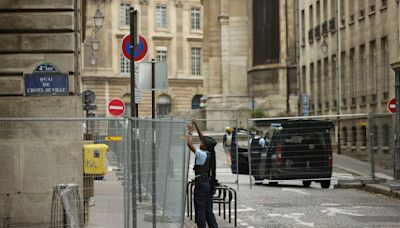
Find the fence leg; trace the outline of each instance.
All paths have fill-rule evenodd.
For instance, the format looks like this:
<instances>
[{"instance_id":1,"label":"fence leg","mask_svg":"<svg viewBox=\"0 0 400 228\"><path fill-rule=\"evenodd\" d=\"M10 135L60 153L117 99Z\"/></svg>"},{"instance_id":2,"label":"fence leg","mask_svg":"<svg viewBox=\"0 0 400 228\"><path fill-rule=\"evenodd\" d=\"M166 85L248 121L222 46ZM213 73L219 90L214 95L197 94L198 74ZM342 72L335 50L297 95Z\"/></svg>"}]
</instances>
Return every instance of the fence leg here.
<instances>
[{"instance_id":1,"label":"fence leg","mask_svg":"<svg viewBox=\"0 0 400 228\"><path fill-rule=\"evenodd\" d=\"M376 146L374 142L375 142L374 138L375 134L374 129L375 124L374 121L374 117L373 113L369 113L368 118L369 132L370 138L369 149L370 153L371 171L371 175L372 179L375 179L375 146Z\"/></svg>"}]
</instances>

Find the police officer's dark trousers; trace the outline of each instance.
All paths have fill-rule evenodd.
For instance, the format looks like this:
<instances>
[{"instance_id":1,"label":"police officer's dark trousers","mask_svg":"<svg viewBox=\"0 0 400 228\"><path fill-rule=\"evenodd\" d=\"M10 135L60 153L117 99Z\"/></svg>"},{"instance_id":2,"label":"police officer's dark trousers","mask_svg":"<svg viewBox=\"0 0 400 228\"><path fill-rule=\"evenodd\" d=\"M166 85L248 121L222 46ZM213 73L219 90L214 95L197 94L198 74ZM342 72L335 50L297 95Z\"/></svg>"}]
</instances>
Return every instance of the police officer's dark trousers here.
<instances>
[{"instance_id":1,"label":"police officer's dark trousers","mask_svg":"<svg viewBox=\"0 0 400 228\"><path fill-rule=\"evenodd\" d=\"M212 210L213 206L213 189L209 180L202 180L201 178L197 178L195 185L194 195L195 213L195 222L199 228L206 228L206 221L209 228L218 228L216 220Z\"/></svg>"}]
</instances>

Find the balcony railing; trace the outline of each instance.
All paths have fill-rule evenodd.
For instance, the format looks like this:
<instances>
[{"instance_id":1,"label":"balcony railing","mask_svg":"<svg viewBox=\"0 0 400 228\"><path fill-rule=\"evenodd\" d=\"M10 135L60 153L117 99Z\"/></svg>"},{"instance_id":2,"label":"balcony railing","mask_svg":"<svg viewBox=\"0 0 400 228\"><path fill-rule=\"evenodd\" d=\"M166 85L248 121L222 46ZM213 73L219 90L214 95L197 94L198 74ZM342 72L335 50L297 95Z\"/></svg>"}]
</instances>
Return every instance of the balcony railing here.
<instances>
[{"instance_id":1,"label":"balcony railing","mask_svg":"<svg viewBox=\"0 0 400 228\"><path fill-rule=\"evenodd\" d=\"M332 18L329 20L329 30L332 34L333 33L336 31L336 17Z\"/></svg>"},{"instance_id":2,"label":"balcony railing","mask_svg":"<svg viewBox=\"0 0 400 228\"><path fill-rule=\"evenodd\" d=\"M314 33L313 29L310 29L308 32L308 37L309 43L312 43L314 40Z\"/></svg>"},{"instance_id":3,"label":"balcony railing","mask_svg":"<svg viewBox=\"0 0 400 228\"><path fill-rule=\"evenodd\" d=\"M320 39L321 35L321 28L318 24L314 29L315 35L315 39L318 40Z\"/></svg>"},{"instance_id":4,"label":"balcony railing","mask_svg":"<svg viewBox=\"0 0 400 228\"><path fill-rule=\"evenodd\" d=\"M324 37L327 36L328 32L328 22L326 21L322 23L322 34Z\"/></svg>"}]
</instances>

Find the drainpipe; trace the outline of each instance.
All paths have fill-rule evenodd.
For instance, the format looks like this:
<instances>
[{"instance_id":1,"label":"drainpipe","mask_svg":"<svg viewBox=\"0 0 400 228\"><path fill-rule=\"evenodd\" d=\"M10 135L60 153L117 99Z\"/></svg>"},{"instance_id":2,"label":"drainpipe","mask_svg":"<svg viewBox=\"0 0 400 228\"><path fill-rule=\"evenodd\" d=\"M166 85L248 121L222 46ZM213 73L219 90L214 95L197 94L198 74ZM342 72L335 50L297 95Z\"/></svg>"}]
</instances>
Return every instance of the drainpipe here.
<instances>
[{"instance_id":1,"label":"drainpipe","mask_svg":"<svg viewBox=\"0 0 400 228\"><path fill-rule=\"evenodd\" d=\"M286 68L286 87L287 85L286 92L286 113L289 114L290 112L290 102L289 104L290 96L290 83L289 64L289 49L288 42L289 44L288 37L289 36L288 29L288 2L289 1L285 0L285 28L286 36L285 34L286 48L286 56L285 60Z\"/></svg>"}]
</instances>

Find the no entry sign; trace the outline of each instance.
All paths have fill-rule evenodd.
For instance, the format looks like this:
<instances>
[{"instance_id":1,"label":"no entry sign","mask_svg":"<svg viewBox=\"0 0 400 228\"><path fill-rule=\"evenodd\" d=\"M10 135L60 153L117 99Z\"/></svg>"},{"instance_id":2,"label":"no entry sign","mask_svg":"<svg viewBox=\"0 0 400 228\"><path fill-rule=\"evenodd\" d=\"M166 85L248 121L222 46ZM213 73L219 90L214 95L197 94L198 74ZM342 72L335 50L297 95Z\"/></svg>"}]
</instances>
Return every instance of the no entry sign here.
<instances>
[{"instance_id":1,"label":"no entry sign","mask_svg":"<svg viewBox=\"0 0 400 228\"><path fill-rule=\"evenodd\" d=\"M395 113L396 111L396 99L391 99L388 104L388 109L391 113Z\"/></svg>"},{"instance_id":2,"label":"no entry sign","mask_svg":"<svg viewBox=\"0 0 400 228\"><path fill-rule=\"evenodd\" d=\"M119 116L123 114L125 110L125 106L123 102L121 100L115 99L111 101L110 101L108 105L108 110L111 115L115 116Z\"/></svg>"},{"instance_id":3,"label":"no entry sign","mask_svg":"<svg viewBox=\"0 0 400 228\"><path fill-rule=\"evenodd\" d=\"M145 38L141 36L139 36L139 40L138 45L134 50L134 61L139 61L143 59L146 55L148 50L148 47L147 42ZM131 60L130 45L130 34L129 34L125 36L122 41L122 52L125 57L126 58L130 60Z\"/></svg>"}]
</instances>

